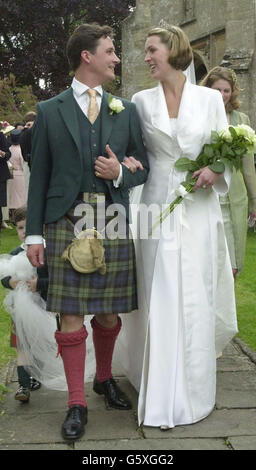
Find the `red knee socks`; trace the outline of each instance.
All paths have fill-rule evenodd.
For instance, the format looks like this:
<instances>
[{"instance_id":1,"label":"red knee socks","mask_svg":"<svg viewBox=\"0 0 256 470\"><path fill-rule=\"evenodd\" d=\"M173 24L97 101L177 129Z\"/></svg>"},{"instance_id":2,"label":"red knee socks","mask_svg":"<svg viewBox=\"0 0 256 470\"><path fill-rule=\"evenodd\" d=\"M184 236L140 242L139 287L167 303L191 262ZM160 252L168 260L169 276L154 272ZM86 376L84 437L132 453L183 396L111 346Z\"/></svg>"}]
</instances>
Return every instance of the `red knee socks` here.
<instances>
[{"instance_id":1,"label":"red knee socks","mask_svg":"<svg viewBox=\"0 0 256 470\"><path fill-rule=\"evenodd\" d=\"M112 372L111 368L112 364L112 358L116 339L118 335L121 328L121 320L119 316L117 324L114 328L106 328L100 325L95 317L91 320L91 324L93 331L93 341L95 350L96 364L96 377L99 382L103 382L107 380L112 377Z\"/></svg>"},{"instance_id":2,"label":"red knee socks","mask_svg":"<svg viewBox=\"0 0 256 470\"><path fill-rule=\"evenodd\" d=\"M68 405L70 407L74 405L80 405L86 407L86 401L84 391L84 371L85 367L86 345L85 341L88 335L88 334L84 325L80 330L69 333L58 331L55 332L55 337L57 342L60 347L69 392Z\"/></svg>"}]
</instances>

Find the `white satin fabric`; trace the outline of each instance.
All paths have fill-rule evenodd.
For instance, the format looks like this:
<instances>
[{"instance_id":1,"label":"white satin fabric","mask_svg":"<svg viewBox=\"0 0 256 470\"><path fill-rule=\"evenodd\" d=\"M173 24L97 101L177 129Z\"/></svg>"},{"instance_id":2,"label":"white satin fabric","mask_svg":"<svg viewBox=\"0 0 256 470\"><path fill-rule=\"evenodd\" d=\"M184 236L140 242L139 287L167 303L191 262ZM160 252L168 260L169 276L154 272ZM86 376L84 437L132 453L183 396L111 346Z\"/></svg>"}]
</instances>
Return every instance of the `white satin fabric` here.
<instances>
[{"instance_id":1,"label":"white satin fabric","mask_svg":"<svg viewBox=\"0 0 256 470\"><path fill-rule=\"evenodd\" d=\"M138 417L140 424L151 426L166 426L171 428L177 425L194 423L207 416L214 408L216 385L216 357L236 333L237 329L233 276L225 237L218 195L227 192L231 174L227 170L212 190L200 189L186 198L163 223L162 228L169 228L169 236L161 234L159 239L141 240L141 225L134 216L132 228L136 247L139 299L139 310L123 317L123 326L116 349L116 354L129 379L139 392ZM211 130L219 130L227 127L226 115L220 92L194 85L186 81L177 120L170 120L161 83L157 88L141 91L133 96L140 117L144 140L147 148L150 165L149 177L144 186L136 189L133 195L133 214L137 209L136 203L166 205L175 198L175 190L184 179L186 174L175 171L174 162L183 155L195 160L204 144L210 142Z\"/></svg>"}]
</instances>

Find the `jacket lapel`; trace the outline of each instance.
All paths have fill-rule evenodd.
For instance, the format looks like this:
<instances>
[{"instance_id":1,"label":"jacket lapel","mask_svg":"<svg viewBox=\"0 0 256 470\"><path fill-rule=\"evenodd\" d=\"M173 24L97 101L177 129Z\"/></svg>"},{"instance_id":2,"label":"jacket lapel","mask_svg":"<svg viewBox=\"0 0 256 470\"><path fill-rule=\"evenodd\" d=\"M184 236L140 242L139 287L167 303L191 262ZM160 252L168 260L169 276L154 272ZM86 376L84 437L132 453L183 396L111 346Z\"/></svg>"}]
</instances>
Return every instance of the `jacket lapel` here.
<instances>
[{"instance_id":1,"label":"jacket lapel","mask_svg":"<svg viewBox=\"0 0 256 470\"><path fill-rule=\"evenodd\" d=\"M152 104L152 112L151 117L152 121L152 125L159 130L169 136L171 136L170 130L169 119L168 111L166 102L162 85L159 83L155 90L154 96Z\"/></svg>"},{"instance_id":2,"label":"jacket lapel","mask_svg":"<svg viewBox=\"0 0 256 470\"><path fill-rule=\"evenodd\" d=\"M113 125L116 119L116 114L111 115L110 110L108 104L108 100L109 94L103 90L103 94L101 108L101 138L102 150L102 154L105 155L105 148L108 143L109 138L112 131Z\"/></svg>"},{"instance_id":3,"label":"jacket lapel","mask_svg":"<svg viewBox=\"0 0 256 470\"><path fill-rule=\"evenodd\" d=\"M153 126L170 137L172 136L170 126L170 120L162 84L160 83L155 89L152 105L151 117ZM190 81L186 80L184 87L180 104L179 111L177 119L177 129L179 134L182 140L182 134L183 130L189 126L191 118L191 109L192 103L191 90L191 86Z\"/></svg>"},{"instance_id":4,"label":"jacket lapel","mask_svg":"<svg viewBox=\"0 0 256 470\"><path fill-rule=\"evenodd\" d=\"M59 110L67 128L75 142L81 156L82 152L81 145L81 141L79 133L79 128L77 116L75 106L72 88L69 88L68 90L62 93L59 97Z\"/></svg>"}]
</instances>

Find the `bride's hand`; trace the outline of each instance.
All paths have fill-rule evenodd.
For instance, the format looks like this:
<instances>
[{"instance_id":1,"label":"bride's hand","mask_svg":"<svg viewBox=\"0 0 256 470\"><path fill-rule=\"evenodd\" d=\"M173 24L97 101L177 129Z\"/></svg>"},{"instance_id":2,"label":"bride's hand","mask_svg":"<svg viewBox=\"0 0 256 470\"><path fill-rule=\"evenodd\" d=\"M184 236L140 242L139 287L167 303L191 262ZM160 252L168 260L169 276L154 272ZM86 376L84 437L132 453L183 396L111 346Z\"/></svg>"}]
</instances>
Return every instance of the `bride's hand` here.
<instances>
[{"instance_id":1,"label":"bride's hand","mask_svg":"<svg viewBox=\"0 0 256 470\"><path fill-rule=\"evenodd\" d=\"M198 175L198 179L195 185L194 189L202 188L203 189L208 189L208 188L213 186L217 182L220 175L214 172L207 167L204 167L194 172L193 177L194 178Z\"/></svg>"},{"instance_id":2,"label":"bride's hand","mask_svg":"<svg viewBox=\"0 0 256 470\"><path fill-rule=\"evenodd\" d=\"M143 166L141 162L137 160L132 156L128 156L130 157L125 157L122 163L125 167L131 171L131 173L136 173L137 170L143 170Z\"/></svg>"}]
</instances>

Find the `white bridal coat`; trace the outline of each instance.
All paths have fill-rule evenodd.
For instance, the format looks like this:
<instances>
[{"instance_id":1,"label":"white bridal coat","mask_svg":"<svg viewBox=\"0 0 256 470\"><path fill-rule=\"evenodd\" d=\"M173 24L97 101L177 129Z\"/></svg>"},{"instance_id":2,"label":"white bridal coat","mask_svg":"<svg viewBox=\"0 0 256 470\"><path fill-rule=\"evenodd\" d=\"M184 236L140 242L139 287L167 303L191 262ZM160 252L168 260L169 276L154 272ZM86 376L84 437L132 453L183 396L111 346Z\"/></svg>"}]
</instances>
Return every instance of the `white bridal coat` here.
<instances>
[{"instance_id":1,"label":"white bridal coat","mask_svg":"<svg viewBox=\"0 0 256 470\"><path fill-rule=\"evenodd\" d=\"M139 298L139 310L129 315L123 315L123 326L117 347L117 355L128 377L139 392L138 419L143 425L172 427L176 425L193 423L207 416L214 408L216 387L216 355L221 352L237 331L233 276L227 248L218 196L228 190L230 175L226 170L213 189L200 189L185 199L163 223L161 229L169 229L169 235L161 233L158 239L141 239L148 232L142 219L145 207L140 206L140 222L136 224L136 205L133 206L133 223L132 227L136 249ZM133 98L140 117L143 135L150 164L149 178L142 188L135 190L132 202L136 202L140 190L140 202L147 205L171 203L175 197L174 191L185 178L185 173L176 172L174 162L183 155L195 160L204 144L210 142L211 130L219 130L227 127L226 115L221 95L218 91L193 85L187 81L184 87L177 120L169 118L162 85L135 94Z\"/></svg>"}]
</instances>

